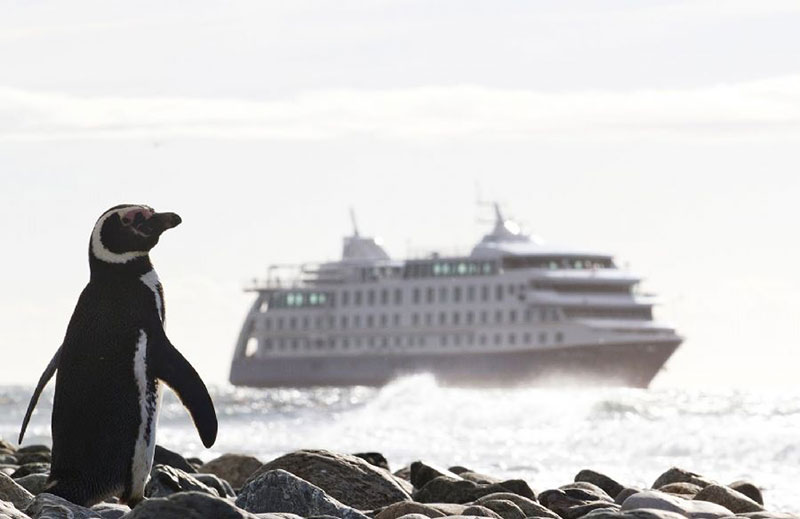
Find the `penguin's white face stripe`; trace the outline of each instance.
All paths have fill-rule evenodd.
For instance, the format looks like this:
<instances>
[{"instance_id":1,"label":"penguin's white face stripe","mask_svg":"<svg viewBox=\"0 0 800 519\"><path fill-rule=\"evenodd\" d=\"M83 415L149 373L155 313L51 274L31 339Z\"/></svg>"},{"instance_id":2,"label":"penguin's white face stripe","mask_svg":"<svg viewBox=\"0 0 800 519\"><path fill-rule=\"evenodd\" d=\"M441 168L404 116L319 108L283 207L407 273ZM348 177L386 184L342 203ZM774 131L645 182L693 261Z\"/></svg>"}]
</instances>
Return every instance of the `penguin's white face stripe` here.
<instances>
[{"instance_id":1,"label":"penguin's white face stripe","mask_svg":"<svg viewBox=\"0 0 800 519\"><path fill-rule=\"evenodd\" d=\"M139 330L139 336L134 355L134 363L133 367L138 393L140 409L140 421L131 468L131 497L143 497L144 487L152 467L155 443L155 419L154 415L157 411L157 395L148 395L147 367L146 363L148 338L145 330ZM151 396L156 396L156 402L152 401Z\"/></svg>"},{"instance_id":2,"label":"penguin's white face stripe","mask_svg":"<svg viewBox=\"0 0 800 519\"><path fill-rule=\"evenodd\" d=\"M94 228L92 233L91 244L92 252L99 260L109 263L122 264L139 257L145 256L149 253L145 251L133 251L121 253L115 253L106 248L101 239L101 232L103 225L107 219L116 214L122 215L130 210L130 208L123 208L107 212L99 219Z\"/></svg>"},{"instance_id":3,"label":"penguin's white face stripe","mask_svg":"<svg viewBox=\"0 0 800 519\"><path fill-rule=\"evenodd\" d=\"M140 277L140 280L153 292L159 317L163 324L164 318L164 310L160 287L160 281L155 270L151 270Z\"/></svg>"}]
</instances>

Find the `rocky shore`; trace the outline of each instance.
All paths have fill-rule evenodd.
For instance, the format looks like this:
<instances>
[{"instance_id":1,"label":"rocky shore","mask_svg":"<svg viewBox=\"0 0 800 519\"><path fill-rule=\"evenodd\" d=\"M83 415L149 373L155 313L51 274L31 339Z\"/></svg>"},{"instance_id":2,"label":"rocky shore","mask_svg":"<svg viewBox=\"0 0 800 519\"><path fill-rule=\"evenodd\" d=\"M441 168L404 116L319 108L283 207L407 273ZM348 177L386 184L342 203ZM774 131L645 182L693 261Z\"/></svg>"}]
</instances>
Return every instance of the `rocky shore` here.
<instances>
[{"instance_id":1,"label":"rocky shore","mask_svg":"<svg viewBox=\"0 0 800 519\"><path fill-rule=\"evenodd\" d=\"M49 468L50 448L41 444L19 448L0 439L0 519L298 519L303 518L348 519L393 519L464 518L519 519L532 518L557 519L711 519L739 517L753 519L794 519L799 517L766 509L758 485L741 480L727 485L679 468L671 468L657 478L650 489L630 487L594 470L583 470L560 488L537 490L524 480L503 480L459 466L440 468L419 460L392 473L385 458L379 453L338 454L322 450L303 450L290 453L265 463L251 456L227 454L206 463L157 446L155 464L145 492L148 499L133 508L109 501L86 509L43 491Z\"/></svg>"}]
</instances>

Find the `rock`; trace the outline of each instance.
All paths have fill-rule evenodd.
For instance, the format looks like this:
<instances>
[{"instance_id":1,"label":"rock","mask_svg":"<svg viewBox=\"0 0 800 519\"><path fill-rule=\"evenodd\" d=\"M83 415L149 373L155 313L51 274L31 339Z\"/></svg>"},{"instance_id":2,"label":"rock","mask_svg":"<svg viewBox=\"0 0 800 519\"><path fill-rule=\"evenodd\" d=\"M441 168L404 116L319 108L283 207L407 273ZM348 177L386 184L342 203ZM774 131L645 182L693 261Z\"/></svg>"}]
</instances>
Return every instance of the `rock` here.
<instances>
[{"instance_id":1,"label":"rock","mask_svg":"<svg viewBox=\"0 0 800 519\"><path fill-rule=\"evenodd\" d=\"M199 472L213 474L229 482L232 487L236 489L241 488L245 483L248 477L261 467L262 463L256 457L234 454L225 454L208 462L200 467Z\"/></svg>"},{"instance_id":2,"label":"rock","mask_svg":"<svg viewBox=\"0 0 800 519\"><path fill-rule=\"evenodd\" d=\"M19 464L16 456L11 454L0 454L0 464L5 465L17 465Z\"/></svg>"},{"instance_id":3,"label":"rock","mask_svg":"<svg viewBox=\"0 0 800 519\"><path fill-rule=\"evenodd\" d=\"M15 506L9 502L0 499L0 519L30 519L30 517L19 510Z\"/></svg>"},{"instance_id":4,"label":"rock","mask_svg":"<svg viewBox=\"0 0 800 519\"><path fill-rule=\"evenodd\" d=\"M22 465L10 476L14 479L20 478L26 476L30 474L43 473L49 474L50 468L50 463L31 463L33 464Z\"/></svg>"},{"instance_id":5,"label":"rock","mask_svg":"<svg viewBox=\"0 0 800 519\"><path fill-rule=\"evenodd\" d=\"M305 517L320 515L329 515L342 519L364 519L368 517L355 509L340 502L326 493L320 488L287 471L278 469L261 472L256 478L251 478L241 490L236 500L236 505L250 512L256 513L285 512L296 514Z\"/></svg>"},{"instance_id":6,"label":"rock","mask_svg":"<svg viewBox=\"0 0 800 519\"><path fill-rule=\"evenodd\" d=\"M586 505L589 501L570 496L564 491L560 489L550 489L539 494L538 498L540 503L550 510L562 517L567 517L569 509Z\"/></svg>"},{"instance_id":7,"label":"rock","mask_svg":"<svg viewBox=\"0 0 800 519\"><path fill-rule=\"evenodd\" d=\"M156 444L153 465L167 465L181 470L190 474L197 472L194 466L189 463L182 455Z\"/></svg>"},{"instance_id":8,"label":"rock","mask_svg":"<svg viewBox=\"0 0 800 519\"><path fill-rule=\"evenodd\" d=\"M0 439L0 448L10 451L15 452L17 447L13 444L1 438Z\"/></svg>"},{"instance_id":9,"label":"rock","mask_svg":"<svg viewBox=\"0 0 800 519\"><path fill-rule=\"evenodd\" d=\"M572 497L586 501L605 501L610 503L614 501L606 492L596 485L588 482L574 482L560 487L566 494Z\"/></svg>"},{"instance_id":10,"label":"rock","mask_svg":"<svg viewBox=\"0 0 800 519\"><path fill-rule=\"evenodd\" d=\"M414 514L420 514L429 518L433 518L444 517L446 514L429 505L407 501L402 501L386 507L377 514L373 519L397 519L405 515Z\"/></svg>"},{"instance_id":11,"label":"rock","mask_svg":"<svg viewBox=\"0 0 800 519\"><path fill-rule=\"evenodd\" d=\"M525 519L526 515L519 507L510 500L498 499L486 500L481 505L497 514L503 519Z\"/></svg>"},{"instance_id":12,"label":"rock","mask_svg":"<svg viewBox=\"0 0 800 519\"><path fill-rule=\"evenodd\" d=\"M182 470L166 465L157 465L152 469L149 480L145 487L145 496L154 498L159 497L166 497L175 493L181 492L196 491L205 493L219 497L217 490L206 485Z\"/></svg>"},{"instance_id":13,"label":"rock","mask_svg":"<svg viewBox=\"0 0 800 519\"><path fill-rule=\"evenodd\" d=\"M357 453L353 454L353 455L366 461L372 465L383 469L388 471L390 470L389 466L388 461L381 453L375 452L366 452L364 453Z\"/></svg>"},{"instance_id":14,"label":"rock","mask_svg":"<svg viewBox=\"0 0 800 519\"><path fill-rule=\"evenodd\" d=\"M48 474L43 474L31 474L14 480L17 484L24 488L34 496L43 492L48 478Z\"/></svg>"},{"instance_id":15,"label":"rock","mask_svg":"<svg viewBox=\"0 0 800 519\"><path fill-rule=\"evenodd\" d=\"M125 505L112 503L101 503L91 507L91 510L99 515L104 519L118 519L131 511L129 507Z\"/></svg>"},{"instance_id":16,"label":"rock","mask_svg":"<svg viewBox=\"0 0 800 519\"><path fill-rule=\"evenodd\" d=\"M430 464L426 464L420 461L413 461L410 466L410 480L415 489L419 489L436 477L444 476L454 480L461 480L462 478L456 474L449 471L449 470L436 467Z\"/></svg>"},{"instance_id":17,"label":"rock","mask_svg":"<svg viewBox=\"0 0 800 519\"><path fill-rule=\"evenodd\" d=\"M747 481L738 480L727 486L745 495L760 505L764 505L764 502L762 494L759 488L754 484Z\"/></svg>"},{"instance_id":18,"label":"rock","mask_svg":"<svg viewBox=\"0 0 800 519\"><path fill-rule=\"evenodd\" d=\"M781 513L769 512L763 511L765 512L756 512L736 514L740 518L759 519L800 519L800 516L792 514L786 513Z\"/></svg>"},{"instance_id":19,"label":"rock","mask_svg":"<svg viewBox=\"0 0 800 519\"><path fill-rule=\"evenodd\" d=\"M395 477L408 482L410 483L410 466L406 466L394 472L393 474Z\"/></svg>"},{"instance_id":20,"label":"rock","mask_svg":"<svg viewBox=\"0 0 800 519\"><path fill-rule=\"evenodd\" d=\"M17 465L0 464L0 472L9 476L15 472L20 467Z\"/></svg>"},{"instance_id":21,"label":"rock","mask_svg":"<svg viewBox=\"0 0 800 519\"><path fill-rule=\"evenodd\" d=\"M398 519L426 519L428 516L422 514L416 513L411 513L399 517Z\"/></svg>"},{"instance_id":22,"label":"rock","mask_svg":"<svg viewBox=\"0 0 800 519\"><path fill-rule=\"evenodd\" d=\"M271 470L281 469L291 473L322 489L333 498L351 507L362 510L370 510L380 508L399 501L410 500L410 496L400 485L388 471L378 468L355 456L335 454L324 450L302 450L285 455L267 463L258 469L248 480L248 484L261 474Z\"/></svg>"},{"instance_id":23,"label":"rock","mask_svg":"<svg viewBox=\"0 0 800 519\"><path fill-rule=\"evenodd\" d=\"M442 502L447 503L466 503L474 501L485 495L501 492L512 492L535 501L535 495L528 485L523 480L510 480L498 484L482 485L466 480L454 480L445 476L440 476L430 481L422 488L417 491L414 496L415 500L419 502L430 503Z\"/></svg>"},{"instance_id":24,"label":"rock","mask_svg":"<svg viewBox=\"0 0 800 519\"><path fill-rule=\"evenodd\" d=\"M665 485L657 489L662 492L678 495L690 499L703 489L698 485L686 482L678 482Z\"/></svg>"},{"instance_id":25,"label":"rock","mask_svg":"<svg viewBox=\"0 0 800 519\"><path fill-rule=\"evenodd\" d=\"M492 510L484 506L480 505L473 505L465 508L460 516L461 517L487 517L493 519L503 519L500 515Z\"/></svg>"},{"instance_id":26,"label":"rock","mask_svg":"<svg viewBox=\"0 0 800 519\"><path fill-rule=\"evenodd\" d=\"M16 454L39 453L51 453L51 450L49 446L41 444L35 444L16 449Z\"/></svg>"},{"instance_id":27,"label":"rock","mask_svg":"<svg viewBox=\"0 0 800 519\"><path fill-rule=\"evenodd\" d=\"M49 493L42 493L37 495L25 511L32 519L101 519L100 515L90 509L74 504L67 500Z\"/></svg>"},{"instance_id":28,"label":"rock","mask_svg":"<svg viewBox=\"0 0 800 519\"><path fill-rule=\"evenodd\" d=\"M218 493L220 497L236 497L236 494L230 484L226 481L213 474L206 474L196 473L191 475L193 478L211 488L215 489Z\"/></svg>"},{"instance_id":29,"label":"rock","mask_svg":"<svg viewBox=\"0 0 800 519\"><path fill-rule=\"evenodd\" d=\"M703 488L714 482L693 472L690 472L680 468L673 467L659 476L653 484L652 489L658 489L670 483L685 482L691 483L699 486Z\"/></svg>"},{"instance_id":30,"label":"rock","mask_svg":"<svg viewBox=\"0 0 800 519\"><path fill-rule=\"evenodd\" d=\"M734 515L732 511L720 505L703 501L688 500L670 495L656 490L650 490L633 494L622 503L622 511L626 511L641 508L664 510L680 514L691 519L714 519Z\"/></svg>"},{"instance_id":31,"label":"rock","mask_svg":"<svg viewBox=\"0 0 800 519\"><path fill-rule=\"evenodd\" d=\"M19 510L25 510L33 500L34 498L33 494L20 485L10 477L4 474L0 474L0 500L9 502Z\"/></svg>"},{"instance_id":32,"label":"rock","mask_svg":"<svg viewBox=\"0 0 800 519\"><path fill-rule=\"evenodd\" d=\"M574 479L575 482L586 482L594 484L608 494L610 497L615 498L624 488L623 486L613 479L601 473L588 469L584 469L577 474Z\"/></svg>"},{"instance_id":33,"label":"rock","mask_svg":"<svg viewBox=\"0 0 800 519\"><path fill-rule=\"evenodd\" d=\"M462 478L468 480L481 484L489 484L500 483L501 479L497 478L477 472L462 466L456 466L448 468L450 471L458 475Z\"/></svg>"},{"instance_id":34,"label":"rock","mask_svg":"<svg viewBox=\"0 0 800 519\"><path fill-rule=\"evenodd\" d=\"M32 452L28 453L18 454L16 457L18 465L25 465L33 463L51 463L51 456L49 452Z\"/></svg>"},{"instance_id":35,"label":"rock","mask_svg":"<svg viewBox=\"0 0 800 519\"><path fill-rule=\"evenodd\" d=\"M146 500L140 503L129 513L122 517L122 519L253 519L259 519L256 515L249 513L237 507L227 500L207 494L198 492L183 492L174 494L166 498L155 498Z\"/></svg>"},{"instance_id":36,"label":"rock","mask_svg":"<svg viewBox=\"0 0 800 519\"><path fill-rule=\"evenodd\" d=\"M615 498L615 503L621 505L629 496L633 495L642 491L643 490L635 488L628 487L620 491Z\"/></svg>"},{"instance_id":37,"label":"rock","mask_svg":"<svg viewBox=\"0 0 800 519\"><path fill-rule=\"evenodd\" d=\"M545 507L535 501L517 494L502 492L485 495L475 501L476 504L482 504L487 501L496 500L501 499L511 501L520 508L526 517L552 517L556 519L557 515Z\"/></svg>"},{"instance_id":38,"label":"rock","mask_svg":"<svg viewBox=\"0 0 800 519\"><path fill-rule=\"evenodd\" d=\"M747 496L730 488L719 485L709 485L700 491L693 499L697 501L704 501L718 504L728 509L737 514L744 513L764 511L762 506Z\"/></svg>"},{"instance_id":39,"label":"rock","mask_svg":"<svg viewBox=\"0 0 800 519\"><path fill-rule=\"evenodd\" d=\"M581 518L593 511L598 510L602 510L608 513L614 512L618 512L620 508L620 505L601 501L595 501L586 504L572 507L566 510L564 517L566 519L576 519Z\"/></svg>"}]
</instances>

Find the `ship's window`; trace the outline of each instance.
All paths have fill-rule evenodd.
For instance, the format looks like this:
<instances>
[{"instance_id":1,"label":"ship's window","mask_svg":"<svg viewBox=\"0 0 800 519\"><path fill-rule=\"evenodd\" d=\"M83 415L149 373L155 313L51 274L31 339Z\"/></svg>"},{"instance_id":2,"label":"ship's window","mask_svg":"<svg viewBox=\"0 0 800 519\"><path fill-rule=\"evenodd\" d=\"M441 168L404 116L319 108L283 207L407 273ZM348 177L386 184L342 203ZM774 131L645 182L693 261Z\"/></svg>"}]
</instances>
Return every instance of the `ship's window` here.
<instances>
[{"instance_id":1,"label":"ship's window","mask_svg":"<svg viewBox=\"0 0 800 519\"><path fill-rule=\"evenodd\" d=\"M366 319L367 325L368 328L372 328L374 323L374 319L372 315L368 315Z\"/></svg>"},{"instance_id":2,"label":"ship's window","mask_svg":"<svg viewBox=\"0 0 800 519\"><path fill-rule=\"evenodd\" d=\"M508 338L510 346L511 345L515 345L516 343L516 334L511 333Z\"/></svg>"},{"instance_id":3,"label":"ship's window","mask_svg":"<svg viewBox=\"0 0 800 519\"><path fill-rule=\"evenodd\" d=\"M329 349L334 348L335 344L335 342L334 338L330 337L329 337L327 341L327 345Z\"/></svg>"},{"instance_id":4,"label":"ship's window","mask_svg":"<svg viewBox=\"0 0 800 519\"><path fill-rule=\"evenodd\" d=\"M497 310L495 313L495 322L497 323L501 323L502 321L502 317L503 313L501 310Z\"/></svg>"},{"instance_id":5,"label":"ship's window","mask_svg":"<svg viewBox=\"0 0 800 519\"><path fill-rule=\"evenodd\" d=\"M268 309L268 302L265 301L260 304L259 310L261 313L265 313Z\"/></svg>"},{"instance_id":6,"label":"ship's window","mask_svg":"<svg viewBox=\"0 0 800 519\"><path fill-rule=\"evenodd\" d=\"M381 340L381 345L384 349L385 348L388 346L388 339L387 337L383 337Z\"/></svg>"},{"instance_id":7,"label":"ship's window","mask_svg":"<svg viewBox=\"0 0 800 519\"><path fill-rule=\"evenodd\" d=\"M412 294L412 302L416 304L420 302L420 289L418 288L414 288Z\"/></svg>"},{"instance_id":8,"label":"ship's window","mask_svg":"<svg viewBox=\"0 0 800 519\"><path fill-rule=\"evenodd\" d=\"M512 323L516 323L517 313L515 310L511 310L509 313L509 322Z\"/></svg>"},{"instance_id":9,"label":"ship's window","mask_svg":"<svg viewBox=\"0 0 800 519\"><path fill-rule=\"evenodd\" d=\"M341 298L342 306L347 306L349 305L350 293L349 291L343 291L342 294Z\"/></svg>"},{"instance_id":10,"label":"ship's window","mask_svg":"<svg viewBox=\"0 0 800 519\"><path fill-rule=\"evenodd\" d=\"M486 339L486 335L482 334L479 337L479 341L480 345L485 345L487 341Z\"/></svg>"},{"instance_id":11,"label":"ship's window","mask_svg":"<svg viewBox=\"0 0 800 519\"><path fill-rule=\"evenodd\" d=\"M335 317L332 315L330 315L328 319L328 326L333 329L335 321Z\"/></svg>"},{"instance_id":12,"label":"ship's window","mask_svg":"<svg viewBox=\"0 0 800 519\"><path fill-rule=\"evenodd\" d=\"M316 317L315 320L315 328L319 330L320 329L322 328L322 318L320 317Z\"/></svg>"},{"instance_id":13,"label":"ship's window","mask_svg":"<svg viewBox=\"0 0 800 519\"><path fill-rule=\"evenodd\" d=\"M427 303L432 303L434 302L434 298L435 292L433 287L428 287L427 289L426 300L427 298Z\"/></svg>"},{"instance_id":14,"label":"ship's window","mask_svg":"<svg viewBox=\"0 0 800 519\"><path fill-rule=\"evenodd\" d=\"M547 342L547 336L546 332L540 332L539 335L538 340L540 344L546 344Z\"/></svg>"},{"instance_id":15,"label":"ship's window","mask_svg":"<svg viewBox=\"0 0 800 519\"><path fill-rule=\"evenodd\" d=\"M489 297L489 286L485 285L481 287L481 300L484 301L488 301Z\"/></svg>"},{"instance_id":16,"label":"ship's window","mask_svg":"<svg viewBox=\"0 0 800 519\"><path fill-rule=\"evenodd\" d=\"M289 328L291 329L295 329L297 326L297 321L295 317L291 317L289 321Z\"/></svg>"},{"instance_id":17,"label":"ship's window","mask_svg":"<svg viewBox=\"0 0 800 519\"><path fill-rule=\"evenodd\" d=\"M400 336L396 336L394 339L394 345L397 346L401 346L401 338Z\"/></svg>"},{"instance_id":18,"label":"ship's window","mask_svg":"<svg viewBox=\"0 0 800 519\"><path fill-rule=\"evenodd\" d=\"M394 314L393 318L393 322L394 326L399 326L400 324L400 314Z\"/></svg>"},{"instance_id":19,"label":"ship's window","mask_svg":"<svg viewBox=\"0 0 800 519\"><path fill-rule=\"evenodd\" d=\"M530 344L531 339L531 335L529 332L525 332L523 336L523 340L525 344Z\"/></svg>"},{"instance_id":20,"label":"ship's window","mask_svg":"<svg viewBox=\"0 0 800 519\"><path fill-rule=\"evenodd\" d=\"M389 303L388 302L389 294L388 289L382 289L381 292L381 304L385 305Z\"/></svg>"},{"instance_id":21,"label":"ship's window","mask_svg":"<svg viewBox=\"0 0 800 519\"><path fill-rule=\"evenodd\" d=\"M354 292L354 303L356 306L360 306L362 302L362 291L358 290Z\"/></svg>"},{"instance_id":22,"label":"ship's window","mask_svg":"<svg viewBox=\"0 0 800 519\"><path fill-rule=\"evenodd\" d=\"M481 311L480 318L480 320L482 324L486 324L488 321L488 312L486 311Z\"/></svg>"},{"instance_id":23,"label":"ship's window","mask_svg":"<svg viewBox=\"0 0 800 519\"><path fill-rule=\"evenodd\" d=\"M368 290L367 293L367 304L371 306L375 304L375 291L373 290Z\"/></svg>"},{"instance_id":24,"label":"ship's window","mask_svg":"<svg viewBox=\"0 0 800 519\"><path fill-rule=\"evenodd\" d=\"M499 345L501 343L502 337L501 339L501 334L498 333L494 335L494 343L495 345Z\"/></svg>"},{"instance_id":25,"label":"ship's window","mask_svg":"<svg viewBox=\"0 0 800 519\"><path fill-rule=\"evenodd\" d=\"M342 316L341 319L341 327L342 329L346 329L348 326L348 317L346 316Z\"/></svg>"},{"instance_id":26,"label":"ship's window","mask_svg":"<svg viewBox=\"0 0 800 519\"><path fill-rule=\"evenodd\" d=\"M299 346L298 341L298 339L294 338L296 339L292 339L291 346L293 350L297 350Z\"/></svg>"},{"instance_id":27,"label":"ship's window","mask_svg":"<svg viewBox=\"0 0 800 519\"><path fill-rule=\"evenodd\" d=\"M425 316L425 324L427 325L431 325L432 323L432 314L430 313L426 313Z\"/></svg>"},{"instance_id":28,"label":"ship's window","mask_svg":"<svg viewBox=\"0 0 800 519\"><path fill-rule=\"evenodd\" d=\"M460 321L460 315L458 312L454 312L452 317L454 326L455 325L458 325Z\"/></svg>"},{"instance_id":29,"label":"ship's window","mask_svg":"<svg viewBox=\"0 0 800 519\"><path fill-rule=\"evenodd\" d=\"M472 311L468 311L466 315L466 320L467 324L473 324L474 320L474 314Z\"/></svg>"},{"instance_id":30,"label":"ship's window","mask_svg":"<svg viewBox=\"0 0 800 519\"><path fill-rule=\"evenodd\" d=\"M284 350L286 345L285 342L286 341L282 338L281 337L278 341L278 349L280 350Z\"/></svg>"},{"instance_id":31,"label":"ship's window","mask_svg":"<svg viewBox=\"0 0 800 519\"><path fill-rule=\"evenodd\" d=\"M497 285L496 288L496 292L495 296L498 301L502 300L503 296L503 286L501 285Z\"/></svg>"},{"instance_id":32,"label":"ship's window","mask_svg":"<svg viewBox=\"0 0 800 519\"><path fill-rule=\"evenodd\" d=\"M528 309L525 310L525 312L524 316L525 322L531 322L533 318L533 310L528 308Z\"/></svg>"},{"instance_id":33,"label":"ship's window","mask_svg":"<svg viewBox=\"0 0 800 519\"><path fill-rule=\"evenodd\" d=\"M416 326L419 322L419 314L415 313L413 314L412 315L412 325Z\"/></svg>"},{"instance_id":34,"label":"ship's window","mask_svg":"<svg viewBox=\"0 0 800 519\"><path fill-rule=\"evenodd\" d=\"M368 342L368 346L370 347L374 347L374 337L369 337Z\"/></svg>"},{"instance_id":35,"label":"ship's window","mask_svg":"<svg viewBox=\"0 0 800 519\"><path fill-rule=\"evenodd\" d=\"M474 343L474 335L470 334L468 334L467 337L467 344L469 345L473 345Z\"/></svg>"},{"instance_id":36,"label":"ship's window","mask_svg":"<svg viewBox=\"0 0 800 519\"><path fill-rule=\"evenodd\" d=\"M361 337L357 337L355 340L355 345L360 348L362 345L362 339Z\"/></svg>"},{"instance_id":37,"label":"ship's window","mask_svg":"<svg viewBox=\"0 0 800 519\"><path fill-rule=\"evenodd\" d=\"M354 327L359 328L361 325L361 320L360 315L356 315L353 317Z\"/></svg>"},{"instance_id":38,"label":"ship's window","mask_svg":"<svg viewBox=\"0 0 800 519\"><path fill-rule=\"evenodd\" d=\"M555 338L555 342L560 343L562 343L564 337L562 332L561 331L557 331L559 332L556 332L554 338Z\"/></svg>"},{"instance_id":39,"label":"ship's window","mask_svg":"<svg viewBox=\"0 0 800 519\"><path fill-rule=\"evenodd\" d=\"M488 274L492 272L492 268L490 263L484 263L482 267L483 272L484 274Z\"/></svg>"},{"instance_id":40,"label":"ship's window","mask_svg":"<svg viewBox=\"0 0 800 519\"><path fill-rule=\"evenodd\" d=\"M439 292L439 302L442 303L447 301L447 288L445 287L440 287Z\"/></svg>"},{"instance_id":41,"label":"ship's window","mask_svg":"<svg viewBox=\"0 0 800 519\"><path fill-rule=\"evenodd\" d=\"M462 262L458 264L457 269L458 274L461 275L467 274L468 270L468 268L466 264Z\"/></svg>"},{"instance_id":42,"label":"ship's window","mask_svg":"<svg viewBox=\"0 0 800 519\"><path fill-rule=\"evenodd\" d=\"M273 348L273 344L271 339L265 339L263 343L263 348L266 350L272 350Z\"/></svg>"},{"instance_id":43,"label":"ship's window","mask_svg":"<svg viewBox=\"0 0 800 519\"><path fill-rule=\"evenodd\" d=\"M454 337L454 345L456 346L460 346L461 342L461 336L458 334L457 333Z\"/></svg>"},{"instance_id":44,"label":"ship's window","mask_svg":"<svg viewBox=\"0 0 800 519\"><path fill-rule=\"evenodd\" d=\"M548 320L548 313L547 309L543 308L540 311L540 321L545 322Z\"/></svg>"},{"instance_id":45,"label":"ship's window","mask_svg":"<svg viewBox=\"0 0 800 519\"><path fill-rule=\"evenodd\" d=\"M302 328L304 329L308 329L309 325L309 319L307 316L302 318Z\"/></svg>"},{"instance_id":46,"label":"ship's window","mask_svg":"<svg viewBox=\"0 0 800 519\"><path fill-rule=\"evenodd\" d=\"M446 346L447 344L447 335L441 335L440 338L440 343L442 346Z\"/></svg>"},{"instance_id":47,"label":"ship's window","mask_svg":"<svg viewBox=\"0 0 800 519\"><path fill-rule=\"evenodd\" d=\"M258 338L252 337L247 340L245 351L245 356L250 357L254 356L258 350Z\"/></svg>"},{"instance_id":48,"label":"ship's window","mask_svg":"<svg viewBox=\"0 0 800 519\"><path fill-rule=\"evenodd\" d=\"M398 304L402 304L402 290L400 289L395 289L394 294L394 303L400 305Z\"/></svg>"},{"instance_id":49,"label":"ship's window","mask_svg":"<svg viewBox=\"0 0 800 519\"><path fill-rule=\"evenodd\" d=\"M510 294L514 294L515 285L509 285L508 288L508 293Z\"/></svg>"},{"instance_id":50,"label":"ship's window","mask_svg":"<svg viewBox=\"0 0 800 519\"><path fill-rule=\"evenodd\" d=\"M272 320L270 319L265 319L265 328L266 330L270 330L272 325Z\"/></svg>"},{"instance_id":51,"label":"ship's window","mask_svg":"<svg viewBox=\"0 0 800 519\"><path fill-rule=\"evenodd\" d=\"M380 324L383 328L384 327L387 325L388 319L386 314L382 314L380 317Z\"/></svg>"},{"instance_id":52,"label":"ship's window","mask_svg":"<svg viewBox=\"0 0 800 519\"><path fill-rule=\"evenodd\" d=\"M441 312L439 315L439 323L443 325L444 324L446 324L446 314L445 312Z\"/></svg>"},{"instance_id":53,"label":"ship's window","mask_svg":"<svg viewBox=\"0 0 800 519\"><path fill-rule=\"evenodd\" d=\"M344 349L348 349L350 345L350 342L348 338L344 338L342 341L342 346Z\"/></svg>"},{"instance_id":54,"label":"ship's window","mask_svg":"<svg viewBox=\"0 0 800 519\"><path fill-rule=\"evenodd\" d=\"M467 289L467 293L466 298L468 302L470 302L474 301L475 295L475 286L468 286Z\"/></svg>"},{"instance_id":55,"label":"ship's window","mask_svg":"<svg viewBox=\"0 0 800 519\"><path fill-rule=\"evenodd\" d=\"M553 321L559 321L560 319L558 309L553 308L551 312L551 317Z\"/></svg>"},{"instance_id":56,"label":"ship's window","mask_svg":"<svg viewBox=\"0 0 800 519\"><path fill-rule=\"evenodd\" d=\"M459 302L461 301L462 291L462 287L458 286L454 288L454 292L453 297L454 302Z\"/></svg>"}]
</instances>

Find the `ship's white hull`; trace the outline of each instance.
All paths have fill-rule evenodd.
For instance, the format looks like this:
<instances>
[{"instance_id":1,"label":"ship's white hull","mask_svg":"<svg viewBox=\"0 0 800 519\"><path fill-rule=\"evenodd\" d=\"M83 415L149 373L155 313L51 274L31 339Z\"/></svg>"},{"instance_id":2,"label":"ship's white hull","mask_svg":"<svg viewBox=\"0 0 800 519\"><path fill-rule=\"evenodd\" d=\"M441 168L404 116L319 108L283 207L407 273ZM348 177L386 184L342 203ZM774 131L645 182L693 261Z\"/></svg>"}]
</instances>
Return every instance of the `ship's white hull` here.
<instances>
[{"instance_id":1,"label":"ship's white hull","mask_svg":"<svg viewBox=\"0 0 800 519\"><path fill-rule=\"evenodd\" d=\"M597 386L647 387L681 342L678 337L672 340L642 343L578 345L491 352L449 352L394 355L388 354L345 355L308 357L236 358L232 365L230 379L232 384L255 387L269 387L344 386L359 385L380 386L400 376L421 373L431 373L445 385L470 386L546 385L583 384Z\"/></svg>"}]
</instances>

